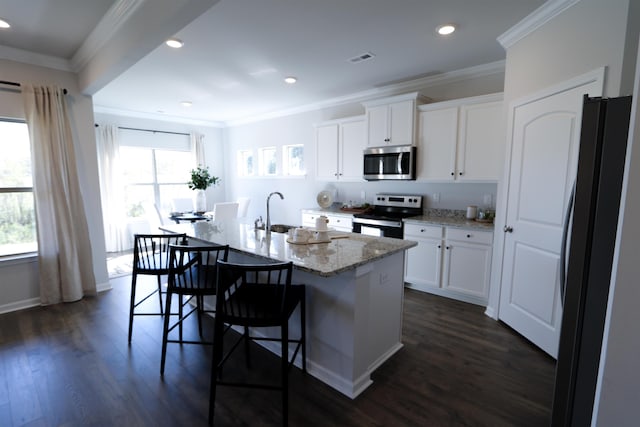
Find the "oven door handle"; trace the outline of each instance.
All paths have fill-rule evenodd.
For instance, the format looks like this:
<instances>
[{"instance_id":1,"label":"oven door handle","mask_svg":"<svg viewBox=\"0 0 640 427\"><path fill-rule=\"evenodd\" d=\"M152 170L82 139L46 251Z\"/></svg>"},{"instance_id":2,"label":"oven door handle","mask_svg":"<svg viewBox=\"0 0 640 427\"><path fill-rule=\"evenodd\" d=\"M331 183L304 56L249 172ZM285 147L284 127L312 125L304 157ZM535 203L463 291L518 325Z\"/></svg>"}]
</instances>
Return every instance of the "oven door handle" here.
<instances>
[{"instance_id":1,"label":"oven door handle","mask_svg":"<svg viewBox=\"0 0 640 427\"><path fill-rule=\"evenodd\" d=\"M405 173L402 168L402 163L403 157L405 154L406 153L403 152L399 153L397 163L397 171L399 174L403 174Z\"/></svg>"},{"instance_id":2,"label":"oven door handle","mask_svg":"<svg viewBox=\"0 0 640 427\"><path fill-rule=\"evenodd\" d=\"M402 222L373 219L359 218L354 218L353 223L377 226L380 227L385 227L402 228Z\"/></svg>"}]
</instances>

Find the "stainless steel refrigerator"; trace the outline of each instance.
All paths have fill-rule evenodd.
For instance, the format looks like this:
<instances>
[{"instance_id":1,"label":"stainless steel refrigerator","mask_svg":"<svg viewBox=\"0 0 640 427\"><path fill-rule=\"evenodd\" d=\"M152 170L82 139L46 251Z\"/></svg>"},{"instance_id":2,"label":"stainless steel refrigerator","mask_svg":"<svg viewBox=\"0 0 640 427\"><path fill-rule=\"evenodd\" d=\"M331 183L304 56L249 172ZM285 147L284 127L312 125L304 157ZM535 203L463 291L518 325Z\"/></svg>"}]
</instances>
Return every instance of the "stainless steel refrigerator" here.
<instances>
[{"instance_id":1,"label":"stainless steel refrigerator","mask_svg":"<svg viewBox=\"0 0 640 427\"><path fill-rule=\"evenodd\" d=\"M552 412L552 426L590 426L595 395L615 243L631 106L631 97L609 98L589 98L585 96L583 108L578 165L573 200L569 202L573 209L569 209L565 226L566 231L563 249L569 248L561 258L567 264L561 267L561 274L566 272L562 291L563 309Z\"/></svg>"}]
</instances>

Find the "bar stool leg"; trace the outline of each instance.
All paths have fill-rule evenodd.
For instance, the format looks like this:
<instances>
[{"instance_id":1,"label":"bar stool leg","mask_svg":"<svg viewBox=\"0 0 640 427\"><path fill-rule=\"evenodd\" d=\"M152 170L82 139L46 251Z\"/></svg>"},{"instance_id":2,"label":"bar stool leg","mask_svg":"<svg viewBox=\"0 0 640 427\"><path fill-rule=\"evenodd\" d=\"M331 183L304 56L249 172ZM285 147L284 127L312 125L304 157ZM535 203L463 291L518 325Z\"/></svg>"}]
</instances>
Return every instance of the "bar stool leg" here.
<instances>
[{"instance_id":1,"label":"bar stool leg","mask_svg":"<svg viewBox=\"0 0 640 427\"><path fill-rule=\"evenodd\" d=\"M161 276L159 275L157 276L158 294L160 309L160 314L163 315L163 308L162 293L162 289Z\"/></svg>"},{"instance_id":2,"label":"bar stool leg","mask_svg":"<svg viewBox=\"0 0 640 427\"><path fill-rule=\"evenodd\" d=\"M163 339L162 343L161 358L161 362L160 373L163 377L165 365L168 335L168 331L169 327L170 317L169 313L171 313L171 302L172 296L169 291L166 296L166 313L167 313L164 317Z\"/></svg>"},{"instance_id":3,"label":"bar stool leg","mask_svg":"<svg viewBox=\"0 0 640 427\"><path fill-rule=\"evenodd\" d=\"M288 373L289 369L288 344L288 321L286 320L282 323L281 332L281 371L282 400L282 425L286 427L288 424Z\"/></svg>"},{"instance_id":4,"label":"bar stool leg","mask_svg":"<svg viewBox=\"0 0 640 427\"><path fill-rule=\"evenodd\" d=\"M134 312L136 290L137 274L133 273L132 275L131 290L130 309L129 318L128 341L128 343L131 343Z\"/></svg>"}]
</instances>

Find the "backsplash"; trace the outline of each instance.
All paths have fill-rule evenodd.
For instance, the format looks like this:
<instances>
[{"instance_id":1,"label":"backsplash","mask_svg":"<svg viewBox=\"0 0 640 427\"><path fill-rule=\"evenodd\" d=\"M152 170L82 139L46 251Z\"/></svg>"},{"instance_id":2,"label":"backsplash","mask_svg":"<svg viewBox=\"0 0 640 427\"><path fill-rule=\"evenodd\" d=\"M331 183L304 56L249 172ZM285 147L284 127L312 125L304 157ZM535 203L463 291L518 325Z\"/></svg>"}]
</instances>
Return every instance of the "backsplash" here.
<instances>
[{"instance_id":1,"label":"backsplash","mask_svg":"<svg viewBox=\"0 0 640 427\"><path fill-rule=\"evenodd\" d=\"M430 208L426 208L424 211L424 215L434 217L446 218L465 219L466 217L466 210L441 209Z\"/></svg>"}]
</instances>

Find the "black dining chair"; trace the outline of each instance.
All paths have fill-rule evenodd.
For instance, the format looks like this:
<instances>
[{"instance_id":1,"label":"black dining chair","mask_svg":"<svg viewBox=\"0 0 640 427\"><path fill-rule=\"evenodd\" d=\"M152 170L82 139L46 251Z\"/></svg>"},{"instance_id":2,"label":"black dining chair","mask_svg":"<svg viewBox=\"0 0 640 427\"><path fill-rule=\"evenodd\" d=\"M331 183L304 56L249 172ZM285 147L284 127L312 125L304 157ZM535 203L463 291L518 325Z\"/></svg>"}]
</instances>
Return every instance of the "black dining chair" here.
<instances>
[{"instance_id":1,"label":"black dining chair","mask_svg":"<svg viewBox=\"0 0 640 427\"><path fill-rule=\"evenodd\" d=\"M213 344L213 340L203 337L202 324L202 313L215 313L215 310L206 310L203 297L216 295L217 289L217 262L227 260L229 251L229 245L202 244L195 242L188 242L184 244L170 244L170 250L168 280L164 321L160 373L164 375L167 347L167 343L194 344ZM183 322L193 314L197 312L199 339L183 339ZM177 314L170 311L175 296L177 296ZM177 327L178 329L178 338L170 333ZM185 310L190 301L194 301L194 306L190 306Z\"/></svg>"},{"instance_id":2,"label":"black dining chair","mask_svg":"<svg viewBox=\"0 0 640 427\"><path fill-rule=\"evenodd\" d=\"M186 240L186 234L173 234L134 234L134 241L131 290L129 313L128 342L130 343L132 338L133 324L134 316L146 316L163 315L163 304L162 296L165 292L162 288L162 277L168 275L169 269L169 244L177 244ZM137 296L138 275L155 276L157 279L157 288L141 297ZM151 311L145 306L143 312L136 311L141 305L155 294L158 294L159 302L159 311Z\"/></svg>"},{"instance_id":3,"label":"black dining chair","mask_svg":"<svg viewBox=\"0 0 640 427\"><path fill-rule=\"evenodd\" d=\"M292 263L250 264L243 264L221 261L217 265L218 279L218 290L217 294L209 412L209 423L213 424L215 408L216 390L217 386L228 386L280 390L282 403L282 425L288 425L288 374L300 350L302 370L306 373L305 326L305 285L291 285L292 275ZM230 381L223 381L222 376L223 366L240 343L244 341L245 355L248 368L250 364L249 351L249 340L279 341L281 345L280 379L278 384ZM230 325L240 326L243 332L226 353L223 348L224 328ZM300 309L300 337L296 339L289 339L289 319L299 305ZM280 327L280 337L253 336L253 328ZM294 344L293 355L289 358L290 344Z\"/></svg>"}]
</instances>

